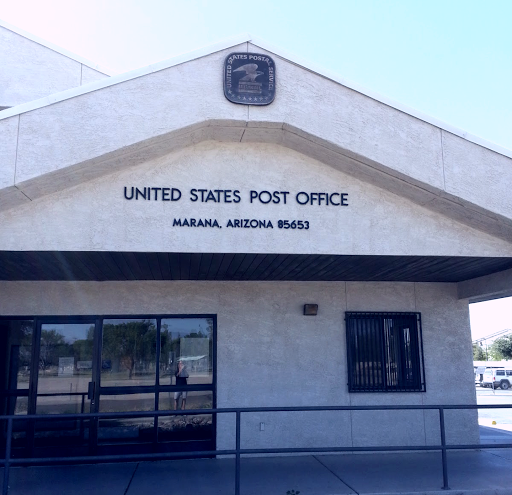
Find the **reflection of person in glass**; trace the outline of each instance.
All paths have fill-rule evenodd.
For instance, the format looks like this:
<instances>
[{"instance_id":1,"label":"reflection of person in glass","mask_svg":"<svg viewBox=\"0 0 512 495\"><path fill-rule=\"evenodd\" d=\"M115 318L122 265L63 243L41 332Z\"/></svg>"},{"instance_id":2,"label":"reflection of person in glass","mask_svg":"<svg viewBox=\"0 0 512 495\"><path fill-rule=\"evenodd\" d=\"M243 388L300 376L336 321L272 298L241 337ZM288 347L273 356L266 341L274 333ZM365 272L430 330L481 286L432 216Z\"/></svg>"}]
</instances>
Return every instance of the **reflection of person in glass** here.
<instances>
[{"instance_id":1,"label":"reflection of person in glass","mask_svg":"<svg viewBox=\"0 0 512 495\"><path fill-rule=\"evenodd\" d=\"M177 369L175 373L176 383L177 386L183 386L187 385L187 379L189 375L187 371L186 367L183 361L179 360ZM187 391L178 391L174 393L175 406L175 410L178 410L178 404L180 396L182 400L181 405L181 409L185 409L185 405L187 396Z\"/></svg>"}]
</instances>

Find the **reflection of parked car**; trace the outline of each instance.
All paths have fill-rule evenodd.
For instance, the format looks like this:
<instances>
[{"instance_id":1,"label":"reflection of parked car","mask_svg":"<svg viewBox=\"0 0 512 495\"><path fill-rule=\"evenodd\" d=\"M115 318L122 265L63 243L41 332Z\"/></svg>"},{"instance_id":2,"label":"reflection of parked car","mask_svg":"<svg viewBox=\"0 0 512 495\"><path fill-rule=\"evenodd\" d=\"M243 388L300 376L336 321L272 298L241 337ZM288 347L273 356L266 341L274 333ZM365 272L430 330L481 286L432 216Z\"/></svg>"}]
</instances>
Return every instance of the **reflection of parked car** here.
<instances>
[{"instance_id":1,"label":"reflection of parked car","mask_svg":"<svg viewBox=\"0 0 512 495\"><path fill-rule=\"evenodd\" d=\"M482 386L485 387L501 388L503 390L509 389L512 385L512 369L493 369L487 368L483 375Z\"/></svg>"}]
</instances>

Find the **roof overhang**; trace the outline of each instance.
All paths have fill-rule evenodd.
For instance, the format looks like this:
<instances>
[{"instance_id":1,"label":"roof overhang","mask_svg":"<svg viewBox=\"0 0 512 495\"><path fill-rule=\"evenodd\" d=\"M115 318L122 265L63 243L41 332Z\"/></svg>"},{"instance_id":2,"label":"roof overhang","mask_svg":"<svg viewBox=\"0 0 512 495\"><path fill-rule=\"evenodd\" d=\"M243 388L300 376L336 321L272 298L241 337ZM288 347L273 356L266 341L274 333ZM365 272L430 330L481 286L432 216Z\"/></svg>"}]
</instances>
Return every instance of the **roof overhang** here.
<instances>
[{"instance_id":1,"label":"roof overhang","mask_svg":"<svg viewBox=\"0 0 512 495\"><path fill-rule=\"evenodd\" d=\"M0 210L6 210L177 151L203 141L276 144L298 152L468 226L512 243L512 153L365 90L245 35L175 59L5 110L0 116ZM0 280L337 280L433 282L460 282L512 269L512 248L509 257L415 256L354 256L317 254L185 253L0 251ZM248 107L227 102L222 93L221 67L227 54L233 51L256 51L274 56L278 73L276 101L267 107ZM209 95L197 104L197 95Z\"/></svg>"},{"instance_id":2,"label":"roof overhang","mask_svg":"<svg viewBox=\"0 0 512 495\"><path fill-rule=\"evenodd\" d=\"M484 276L512 268L512 258L439 256L381 256L250 253L170 253L136 252L19 252L0 251L0 280L17 281L39 281L50 280L85 281L181 280L264 281L390 281L455 283Z\"/></svg>"}]
</instances>

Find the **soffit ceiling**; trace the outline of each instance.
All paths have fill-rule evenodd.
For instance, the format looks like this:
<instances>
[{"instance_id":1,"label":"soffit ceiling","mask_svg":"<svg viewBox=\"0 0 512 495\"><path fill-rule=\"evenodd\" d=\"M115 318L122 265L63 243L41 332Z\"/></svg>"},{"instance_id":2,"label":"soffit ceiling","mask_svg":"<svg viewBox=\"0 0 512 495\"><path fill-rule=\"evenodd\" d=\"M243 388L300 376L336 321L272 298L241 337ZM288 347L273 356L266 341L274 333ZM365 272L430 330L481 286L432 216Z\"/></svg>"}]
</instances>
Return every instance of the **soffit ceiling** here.
<instances>
[{"instance_id":1,"label":"soffit ceiling","mask_svg":"<svg viewBox=\"0 0 512 495\"><path fill-rule=\"evenodd\" d=\"M395 281L418 282L459 282L512 268L512 258L498 258L439 256L354 256L303 254L235 253L154 253L128 252L23 252L1 251L0 256L0 280L15 281L42 281L47 280L78 281L186 280L261 281Z\"/></svg>"}]
</instances>

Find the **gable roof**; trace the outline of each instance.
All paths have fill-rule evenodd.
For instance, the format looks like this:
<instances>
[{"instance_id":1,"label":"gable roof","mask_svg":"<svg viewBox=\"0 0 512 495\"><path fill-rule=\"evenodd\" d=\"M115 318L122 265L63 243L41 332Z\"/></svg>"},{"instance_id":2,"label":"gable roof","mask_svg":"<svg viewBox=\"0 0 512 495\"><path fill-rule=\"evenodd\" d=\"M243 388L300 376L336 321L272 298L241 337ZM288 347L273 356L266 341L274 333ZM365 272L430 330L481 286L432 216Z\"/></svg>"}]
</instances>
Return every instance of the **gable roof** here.
<instances>
[{"instance_id":1,"label":"gable roof","mask_svg":"<svg viewBox=\"0 0 512 495\"><path fill-rule=\"evenodd\" d=\"M246 35L242 35L200 50L163 62L66 91L3 111L0 116L0 159L3 151L7 165L0 175L0 209L8 208L147 160L203 140L250 142L267 141L294 149L338 169L389 190L428 208L508 241L512 241L512 201L507 186L512 182L512 153L358 87ZM277 100L269 107L249 107L233 104L224 99L222 90L221 67L225 56L232 51L257 51L277 57ZM203 101L197 95L209 95Z\"/></svg>"},{"instance_id":2,"label":"gable roof","mask_svg":"<svg viewBox=\"0 0 512 495\"><path fill-rule=\"evenodd\" d=\"M417 118L488 149L512 158L512 150L480 137L443 121L433 116L412 108L356 82L347 79L334 72L271 44L247 33L243 33L212 44L153 64L115 75L112 70L101 67L97 64L46 41L0 20L0 25L66 56L82 63L111 77L107 79L94 82L84 87L77 87L43 98L14 107L0 114L0 120L13 115L17 115L87 93L111 86L185 63L234 46L245 43L250 43L291 62L296 65L360 93L386 105Z\"/></svg>"}]
</instances>

